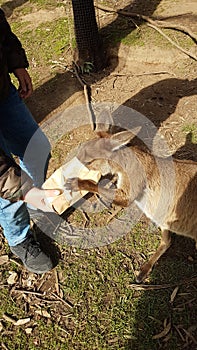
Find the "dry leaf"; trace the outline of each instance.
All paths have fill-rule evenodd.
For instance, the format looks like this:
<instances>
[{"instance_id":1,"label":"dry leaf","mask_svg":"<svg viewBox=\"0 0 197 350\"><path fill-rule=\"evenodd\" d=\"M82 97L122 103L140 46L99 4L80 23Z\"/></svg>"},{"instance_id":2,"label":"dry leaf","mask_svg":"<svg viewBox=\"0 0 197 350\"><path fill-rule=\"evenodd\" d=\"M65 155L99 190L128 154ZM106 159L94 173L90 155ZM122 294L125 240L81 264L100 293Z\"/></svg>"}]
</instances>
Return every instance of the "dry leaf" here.
<instances>
[{"instance_id":1,"label":"dry leaf","mask_svg":"<svg viewBox=\"0 0 197 350\"><path fill-rule=\"evenodd\" d=\"M1 321L0 322L0 333L3 329L3 325Z\"/></svg>"},{"instance_id":2,"label":"dry leaf","mask_svg":"<svg viewBox=\"0 0 197 350\"><path fill-rule=\"evenodd\" d=\"M15 284L18 278L18 276L16 272L9 271L10 275L7 280L7 282L10 286L11 285Z\"/></svg>"},{"instance_id":3,"label":"dry leaf","mask_svg":"<svg viewBox=\"0 0 197 350\"><path fill-rule=\"evenodd\" d=\"M194 260L192 256L188 256L188 261L193 262L194 262Z\"/></svg>"},{"instance_id":4,"label":"dry leaf","mask_svg":"<svg viewBox=\"0 0 197 350\"><path fill-rule=\"evenodd\" d=\"M25 324L29 322L30 322L31 319L29 318L23 318L25 319L20 319L15 322L14 325L16 326L20 326Z\"/></svg>"},{"instance_id":5,"label":"dry leaf","mask_svg":"<svg viewBox=\"0 0 197 350\"><path fill-rule=\"evenodd\" d=\"M37 310L34 312L41 316L48 318L51 318L51 315L45 310Z\"/></svg>"},{"instance_id":6,"label":"dry leaf","mask_svg":"<svg viewBox=\"0 0 197 350\"><path fill-rule=\"evenodd\" d=\"M1 256L0 257L0 265L4 265L3 264L8 262L9 260L9 259L8 255L3 255Z\"/></svg>"},{"instance_id":7,"label":"dry leaf","mask_svg":"<svg viewBox=\"0 0 197 350\"><path fill-rule=\"evenodd\" d=\"M59 283L58 274L57 270L54 270L55 280L55 287L57 295L59 295L59 291L60 287L59 289Z\"/></svg>"},{"instance_id":8,"label":"dry leaf","mask_svg":"<svg viewBox=\"0 0 197 350\"><path fill-rule=\"evenodd\" d=\"M170 298L170 303L172 304L173 303L179 289L178 285L173 291Z\"/></svg>"},{"instance_id":9,"label":"dry leaf","mask_svg":"<svg viewBox=\"0 0 197 350\"><path fill-rule=\"evenodd\" d=\"M64 294L61 288L59 291L59 295L61 299L62 298L64 297Z\"/></svg>"},{"instance_id":10,"label":"dry leaf","mask_svg":"<svg viewBox=\"0 0 197 350\"><path fill-rule=\"evenodd\" d=\"M16 321L16 319L12 318L12 317L5 314L3 314L3 317L5 321L10 322L14 324Z\"/></svg>"},{"instance_id":11,"label":"dry leaf","mask_svg":"<svg viewBox=\"0 0 197 350\"><path fill-rule=\"evenodd\" d=\"M164 328L166 328L166 327L168 323L167 324L168 319L166 318L165 317L163 324Z\"/></svg>"},{"instance_id":12,"label":"dry leaf","mask_svg":"<svg viewBox=\"0 0 197 350\"><path fill-rule=\"evenodd\" d=\"M169 322L163 330L163 331L153 336L152 339L159 339L165 337L169 332L171 328L171 322Z\"/></svg>"},{"instance_id":13,"label":"dry leaf","mask_svg":"<svg viewBox=\"0 0 197 350\"><path fill-rule=\"evenodd\" d=\"M26 328L25 330L26 334L31 334L33 329L34 328Z\"/></svg>"}]
</instances>

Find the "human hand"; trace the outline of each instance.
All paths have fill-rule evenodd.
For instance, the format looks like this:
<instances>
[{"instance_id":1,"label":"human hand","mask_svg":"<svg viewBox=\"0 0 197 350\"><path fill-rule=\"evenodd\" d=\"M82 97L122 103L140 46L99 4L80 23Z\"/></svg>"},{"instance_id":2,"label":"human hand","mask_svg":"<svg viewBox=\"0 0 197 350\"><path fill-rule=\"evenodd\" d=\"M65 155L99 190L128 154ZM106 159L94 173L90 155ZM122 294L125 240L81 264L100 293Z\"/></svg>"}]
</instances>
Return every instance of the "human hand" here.
<instances>
[{"instance_id":1,"label":"human hand","mask_svg":"<svg viewBox=\"0 0 197 350\"><path fill-rule=\"evenodd\" d=\"M51 199L51 198L55 197L61 194L61 190L45 190L34 187L28 191L24 197L24 202L25 202L32 205L37 208L45 212L54 212L54 211L51 204L50 205Z\"/></svg>"},{"instance_id":2,"label":"human hand","mask_svg":"<svg viewBox=\"0 0 197 350\"><path fill-rule=\"evenodd\" d=\"M25 68L18 68L14 70L14 74L18 80L19 82L19 87L18 89L20 97L24 99L28 97L32 94L33 90L33 88L31 78L29 74Z\"/></svg>"}]
</instances>

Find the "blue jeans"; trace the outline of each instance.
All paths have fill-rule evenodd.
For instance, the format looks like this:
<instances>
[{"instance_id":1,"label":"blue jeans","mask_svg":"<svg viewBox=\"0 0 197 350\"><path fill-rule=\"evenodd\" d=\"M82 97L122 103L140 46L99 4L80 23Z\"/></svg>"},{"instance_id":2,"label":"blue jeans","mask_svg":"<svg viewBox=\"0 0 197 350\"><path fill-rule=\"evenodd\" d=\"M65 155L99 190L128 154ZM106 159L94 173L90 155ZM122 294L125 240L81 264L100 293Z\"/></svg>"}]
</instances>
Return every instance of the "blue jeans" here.
<instances>
[{"instance_id":1,"label":"blue jeans","mask_svg":"<svg viewBox=\"0 0 197 350\"><path fill-rule=\"evenodd\" d=\"M0 146L8 156L16 155L19 159L21 168L26 171L33 180L35 186L40 187L44 181L50 154L50 146L49 142L33 118L30 112L23 101L19 96L15 87L11 85L9 96L4 100L0 102ZM4 234L10 246L14 246L24 241L29 234L30 226L30 220L28 211L25 203L21 201L13 203L0 197L0 224L3 229Z\"/></svg>"}]
</instances>

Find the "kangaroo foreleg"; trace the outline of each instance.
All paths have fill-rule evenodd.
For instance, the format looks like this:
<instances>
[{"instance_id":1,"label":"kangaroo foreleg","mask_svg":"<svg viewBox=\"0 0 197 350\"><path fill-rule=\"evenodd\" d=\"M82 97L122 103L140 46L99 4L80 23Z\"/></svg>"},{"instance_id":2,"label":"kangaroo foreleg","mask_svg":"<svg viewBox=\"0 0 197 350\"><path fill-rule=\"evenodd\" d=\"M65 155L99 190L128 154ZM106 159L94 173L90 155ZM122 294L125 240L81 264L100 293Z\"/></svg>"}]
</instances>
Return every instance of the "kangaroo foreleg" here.
<instances>
[{"instance_id":1,"label":"kangaroo foreleg","mask_svg":"<svg viewBox=\"0 0 197 350\"><path fill-rule=\"evenodd\" d=\"M81 191L87 191L92 193L96 193L102 197L103 197L109 202L124 207L128 206L129 202L129 198L126 192L121 189L108 189L91 180L87 180L78 178L70 178L72 179L68 179L65 185L66 189L72 191L70 192Z\"/></svg>"},{"instance_id":2,"label":"kangaroo foreleg","mask_svg":"<svg viewBox=\"0 0 197 350\"><path fill-rule=\"evenodd\" d=\"M151 271L154 265L158 260L165 252L169 247L171 243L171 234L168 230L164 230L163 229L162 234L161 242L157 250L152 256L149 260L148 262L141 266L140 271L136 279L136 282L139 283L143 282L148 275Z\"/></svg>"}]
</instances>

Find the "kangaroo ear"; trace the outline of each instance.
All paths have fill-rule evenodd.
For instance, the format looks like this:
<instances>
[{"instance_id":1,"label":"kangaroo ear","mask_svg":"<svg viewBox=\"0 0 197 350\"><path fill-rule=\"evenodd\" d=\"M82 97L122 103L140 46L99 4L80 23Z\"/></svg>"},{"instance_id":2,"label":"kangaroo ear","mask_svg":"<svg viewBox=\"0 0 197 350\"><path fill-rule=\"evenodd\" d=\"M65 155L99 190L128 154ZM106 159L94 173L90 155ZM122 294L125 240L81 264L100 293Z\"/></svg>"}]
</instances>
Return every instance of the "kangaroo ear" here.
<instances>
[{"instance_id":1,"label":"kangaroo ear","mask_svg":"<svg viewBox=\"0 0 197 350\"><path fill-rule=\"evenodd\" d=\"M135 136L136 135L137 135L141 128L141 126L132 129L132 131L123 131L116 134L112 135L110 139L111 141L112 147L112 151L115 151L123 147L129 143Z\"/></svg>"},{"instance_id":2,"label":"kangaroo ear","mask_svg":"<svg viewBox=\"0 0 197 350\"><path fill-rule=\"evenodd\" d=\"M113 125L113 120L112 115L108 108L103 108L101 112L99 114L96 119L96 126L95 131L98 136L102 138L107 138L111 137L108 135L112 134L111 129Z\"/></svg>"},{"instance_id":3,"label":"kangaroo ear","mask_svg":"<svg viewBox=\"0 0 197 350\"><path fill-rule=\"evenodd\" d=\"M97 136L99 136L101 138L110 138L111 136L108 132L104 131L96 131Z\"/></svg>"}]
</instances>

